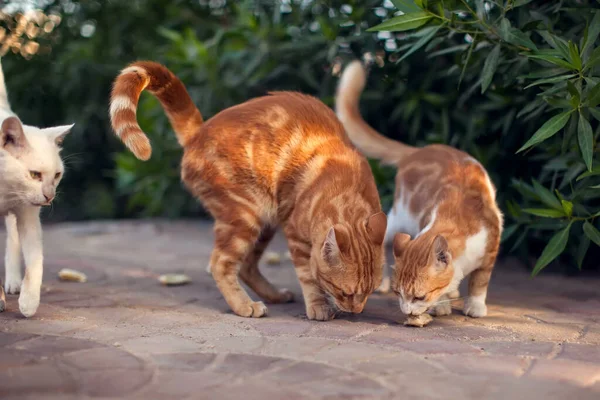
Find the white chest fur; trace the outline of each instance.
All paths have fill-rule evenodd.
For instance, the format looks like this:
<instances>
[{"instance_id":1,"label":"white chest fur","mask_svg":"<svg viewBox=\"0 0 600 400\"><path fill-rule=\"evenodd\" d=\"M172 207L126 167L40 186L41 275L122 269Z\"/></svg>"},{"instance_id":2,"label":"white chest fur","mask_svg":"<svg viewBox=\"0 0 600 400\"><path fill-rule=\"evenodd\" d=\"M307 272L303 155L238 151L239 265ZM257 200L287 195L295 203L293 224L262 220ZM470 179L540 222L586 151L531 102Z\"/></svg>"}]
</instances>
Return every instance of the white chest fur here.
<instances>
[{"instance_id":1,"label":"white chest fur","mask_svg":"<svg viewBox=\"0 0 600 400\"><path fill-rule=\"evenodd\" d=\"M409 195L405 198L401 197L397 198L393 207L388 214L388 219L385 240L385 244L391 244L395 234L399 232L406 233L414 238L421 230L419 226L420 216L412 213L409 208L410 200Z\"/></svg>"},{"instance_id":2,"label":"white chest fur","mask_svg":"<svg viewBox=\"0 0 600 400\"><path fill-rule=\"evenodd\" d=\"M488 231L484 226L478 233L467 238L464 251L460 254L456 255L453 263L454 267L454 274L452 283L449 287L448 291L457 289L462 279L481 266L481 263L487 247Z\"/></svg>"}]
</instances>

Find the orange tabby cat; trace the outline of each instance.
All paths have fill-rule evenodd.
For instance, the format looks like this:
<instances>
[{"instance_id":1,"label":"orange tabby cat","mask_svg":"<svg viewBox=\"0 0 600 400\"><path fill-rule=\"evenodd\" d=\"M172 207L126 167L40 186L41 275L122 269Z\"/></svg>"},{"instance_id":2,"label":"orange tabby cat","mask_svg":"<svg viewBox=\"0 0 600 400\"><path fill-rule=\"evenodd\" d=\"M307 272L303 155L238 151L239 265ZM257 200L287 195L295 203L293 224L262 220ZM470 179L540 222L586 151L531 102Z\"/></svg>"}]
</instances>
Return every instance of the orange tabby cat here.
<instances>
[{"instance_id":1,"label":"orange tabby cat","mask_svg":"<svg viewBox=\"0 0 600 400\"><path fill-rule=\"evenodd\" d=\"M116 79L112 93L110 112L113 129L130 150L140 159L147 160L151 153L150 143L136 121L136 109L140 94L145 88L160 101L184 150L182 162L182 180L191 193L199 199L214 218L215 246L211 258L211 271L217 285L231 309L242 317L261 317L267 314L264 303L253 301L239 283L238 277L268 303L292 302L292 293L285 289L278 290L260 273L257 263L280 223L283 227L303 293L308 319L325 320L333 318L337 309L360 314L368 297L381 281L383 258L383 243L387 222L368 163L351 145L334 113L317 99L297 93L280 92L251 100L223 111L205 122L180 80L165 67L153 62L136 62L124 69Z\"/></svg>"},{"instance_id":2,"label":"orange tabby cat","mask_svg":"<svg viewBox=\"0 0 600 400\"><path fill-rule=\"evenodd\" d=\"M431 145L420 148L411 147L384 137L371 128L361 117L358 106L360 95L365 86L366 74L361 62L355 61L346 68L341 79L337 99L337 113L353 143L365 154L397 167L395 200L394 205L388 216L389 222L386 234L386 243L392 241L395 260L395 270L391 285L393 290L399 295L400 307L405 314L418 315L432 308L434 315L446 315L451 313L450 299L458 296L458 285L465 276L470 275L468 296L465 302L464 313L472 317L481 317L487 315L486 298L488 285L499 247L503 218L495 201L496 191L483 166L468 154L445 145Z\"/></svg>"}]
</instances>

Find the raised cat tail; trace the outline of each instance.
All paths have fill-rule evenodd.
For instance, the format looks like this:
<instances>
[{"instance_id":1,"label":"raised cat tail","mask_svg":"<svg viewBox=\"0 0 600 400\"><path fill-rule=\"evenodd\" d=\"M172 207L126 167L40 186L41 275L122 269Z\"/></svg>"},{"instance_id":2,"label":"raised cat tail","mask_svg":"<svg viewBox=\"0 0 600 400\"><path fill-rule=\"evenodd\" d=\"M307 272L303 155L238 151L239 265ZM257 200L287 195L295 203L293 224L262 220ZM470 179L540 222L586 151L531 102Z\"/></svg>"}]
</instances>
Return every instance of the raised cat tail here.
<instances>
[{"instance_id":1,"label":"raised cat tail","mask_svg":"<svg viewBox=\"0 0 600 400\"><path fill-rule=\"evenodd\" d=\"M149 140L138 124L136 114L140 94L145 89L154 95L160 102L171 123L180 144L184 147L197 132L203 121L202 115L192 101L184 85L169 69L158 63L147 61L139 61L131 64L123 70L115 80L111 96L110 113L112 127L115 133L134 154L138 159L149 160L152 151Z\"/></svg>"},{"instance_id":2,"label":"raised cat tail","mask_svg":"<svg viewBox=\"0 0 600 400\"><path fill-rule=\"evenodd\" d=\"M383 163L392 165L397 163L403 158L417 149L415 148L387 138L379 133L366 123L362 117L359 110L359 100L366 83L366 72L361 62L357 61L353 61L345 69L340 80L337 91L336 100L336 113L343 125L350 139L357 148L368 157L378 159Z\"/></svg>"},{"instance_id":3,"label":"raised cat tail","mask_svg":"<svg viewBox=\"0 0 600 400\"><path fill-rule=\"evenodd\" d=\"M1 63L1 59L0 62L0 109L2 109L6 111L11 111L11 108L8 99L7 89L6 88L4 75L3 70Z\"/></svg>"}]
</instances>

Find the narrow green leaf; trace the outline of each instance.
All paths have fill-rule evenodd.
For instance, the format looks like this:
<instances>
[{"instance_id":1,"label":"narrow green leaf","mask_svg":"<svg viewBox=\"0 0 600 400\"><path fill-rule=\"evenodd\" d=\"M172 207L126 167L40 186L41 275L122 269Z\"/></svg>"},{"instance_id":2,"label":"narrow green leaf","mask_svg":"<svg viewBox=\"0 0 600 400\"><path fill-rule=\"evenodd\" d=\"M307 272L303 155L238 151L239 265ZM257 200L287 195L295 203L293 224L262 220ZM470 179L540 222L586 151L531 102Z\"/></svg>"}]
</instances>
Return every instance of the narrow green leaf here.
<instances>
[{"instance_id":1,"label":"narrow green leaf","mask_svg":"<svg viewBox=\"0 0 600 400\"><path fill-rule=\"evenodd\" d=\"M533 188L537 197L539 198L541 202L547 206L562 212L563 210L562 205L554 193L547 189L536 180L532 180Z\"/></svg>"},{"instance_id":2,"label":"narrow green leaf","mask_svg":"<svg viewBox=\"0 0 600 400\"><path fill-rule=\"evenodd\" d=\"M534 0L515 0L513 3L513 8L516 8L527 4L533 1Z\"/></svg>"},{"instance_id":3,"label":"narrow green leaf","mask_svg":"<svg viewBox=\"0 0 600 400\"><path fill-rule=\"evenodd\" d=\"M597 166L593 167L591 171L587 171L577 177L576 181L579 181L585 178L592 176L600 175L600 165L595 165Z\"/></svg>"},{"instance_id":4,"label":"narrow green leaf","mask_svg":"<svg viewBox=\"0 0 600 400\"><path fill-rule=\"evenodd\" d=\"M501 243L503 243L507 240L515 233L519 226L515 224L516 225L512 225L504 229L501 236Z\"/></svg>"},{"instance_id":5,"label":"narrow green leaf","mask_svg":"<svg viewBox=\"0 0 600 400\"><path fill-rule=\"evenodd\" d=\"M599 110L596 108L590 108L588 109L590 113L596 120L600 121L600 110Z\"/></svg>"},{"instance_id":6,"label":"narrow green leaf","mask_svg":"<svg viewBox=\"0 0 600 400\"><path fill-rule=\"evenodd\" d=\"M537 144L538 144L551 137L564 127L568 121L569 117L573 110L569 110L553 117L549 120L544 123L534 134L517 152L518 153Z\"/></svg>"},{"instance_id":7,"label":"narrow green leaf","mask_svg":"<svg viewBox=\"0 0 600 400\"><path fill-rule=\"evenodd\" d=\"M576 262L579 270L583 269L582 268L582 265L590 245L590 239L585 236L580 239L580 241L576 255Z\"/></svg>"},{"instance_id":8,"label":"narrow green leaf","mask_svg":"<svg viewBox=\"0 0 600 400\"><path fill-rule=\"evenodd\" d=\"M429 29L430 30L426 35L421 37L417 42L415 42L411 48L399 58L397 62L400 62L419 49L429 42L436 34L443 25L435 26L436 27L424 28L423 30Z\"/></svg>"},{"instance_id":9,"label":"narrow green leaf","mask_svg":"<svg viewBox=\"0 0 600 400\"><path fill-rule=\"evenodd\" d=\"M568 44L569 53L570 59L573 64L577 70L581 70L582 68L582 62L577 45L569 41Z\"/></svg>"},{"instance_id":10,"label":"narrow green leaf","mask_svg":"<svg viewBox=\"0 0 600 400\"><path fill-rule=\"evenodd\" d=\"M589 91L586 97L585 104L590 107L593 108L600 104L600 84L597 84Z\"/></svg>"},{"instance_id":11,"label":"narrow green leaf","mask_svg":"<svg viewBox=\"0 0 600 400\"><path fill-rule=\"evenodd\" d=\"M396 8L406 14L406 13L410 13L420 11L419 7L417 6L413 0L392 0L392 2Z\"/></svg>"},{"instance_id":12,"label":"narrow green leaf","mask_svg":"<svg viewBox=\"0 0 600 400\"><path fill-rule=\"evenodd\" d=\"M541 79L534 82L525 87L525 89L527 89L531 87L543 84L560 82L574 77L578 75L576 74L572 74L568 75L564 75L545 79Z\"/></svg>"},{"instance_id":13,"label":"narrow green leaf","mask_svg":"<svg viewBox=\"0 0 600 400\"><path fill-rule=\"evenodd\" d=\"M600 62L600 47L596 47L598 48L594 49L590 56L586 62L584 68L584 70L593 68L594 67Z\"/></svg>"},{"instance_id":14,"label":"narrow green leaf","mask_svg":"<svg viewBox=\"0 0 600 400\"><path fill-rule=\"evenodd\" d=\"M590 49L594 44L600 33L600 12L596 11L593 18L590 23L588 29L588 34L585 42L582 47L581 54L585 55L588 49Z\"/></svg>"},{"instance_id":15,"label":"narrow green leaf","mask_svg":"<svg viewBox=\"0 0 600 400\"><path fill-rule=\"evenodd\" d=\"M578 129L578 139L580 150L588 171L592 171L593 153L593 134L592 129L590 124L580 112L579 116Z\"/></svg>"},{"instance_id":16,"label":"narrow green leaf","mask_svg":"<svg viewBox=\"0 0 600 400\"><path fill-rule=\"evenodd\" d=\"M583 226L583 230L586 236L598 246L600 246L600 231L593 226L590 222L586 221Z\"/></svg>"},{"instance_id":17,"label":"narrow green leaf","mask_svg":"<svg viewBox=\"0 0 600 400\"><path fill-rule=\"evenodd\" d=\"M600 189L600 184L597 185L589 186L590 189Z\"/></svg>"},{"instance_id":18,"label":"narrow green leaf","mask_svg":"<svg viewBox=\"0 0 600 400\"><path fill-rule=\"evenodd\" d=\"M448 48L436 51L429 54L428 58L432 58L438 56L447 54L451 54L457 52L462 52L468 48L469 47L468 43L463 45L459 45L448 47Z\"/></svg>"},{"instance_id":19,"label":"narrow green leaf","mask_svg":"<svg viewBox=\"0 0 600 400\"><path fill-rule=\"evenodd\" d=\"M466 71L466 69L471 58L472 52L475 46L477 37L475 36L472 41L468 51L467 56L462 68L458 83L458 87L460 87Z\"/></svg>"},{"instance_id":20,"label":"narrow green leaf","mask_svg":"<svg viewBox=\"0 0 600 400\"><path fill-rule=\"evenodd\" d=\"M421 11L417 12L409 13L394 17L374 27L368 29L369 32L376 31L405 31L415 29L425 24L434 17L428 12Z\"/></svg>"},{"instance_id":21,"label":"narrow green leaf","mask_svg":"<svg viewBox=\"0 0 600 400\"><path fill-rule=\"evenodd\" d=\"M536 276L539 272L560 255L565 249L567 244L570 231L571 223L567 227L561 230L554 235L550 240L544 249L541 255L537 261L532 272L532 276Z\"/></svg>"},{"instance_id":22,"label":"narrow green leaf","mask_svg":"<svg viewBox=\"0 0 600 400\"><path fill-rule=\"evenodd\" d=\"M551 51L544 49L539 51L540 54L553 55L560 58L561 57L566 60L569 59L569 52L568 43L561 38L552 34L546 30L537 30L538 34L540 34L552 48L557 51Z\"/></svg>"},{"instance_id":23,"label":"narrow green leaf","mask_svg":"<svg viewBox=\"0 0 600 400\"><path fill-rule=\"evenodd\" d=\"M506 18L502 18L500 25L500 29L499 33L502 39L509 43L527 48L533 50L537 50L537 47L525 33L515 28L512 28L509 21Z\"/></svg>"},{"instance_id":24,"label":"narrow green leaf","mask_svg":"<svg viewBox=\"0 0 600 400\"><path fill-rule=\"evenodd\" d=\"M561 68L545 68L541 70L524 76L520 76L519 78L532 79L547 78L562 74L566 72L565 69Z\"/></svg>"},{"instance_id":25,"label":"narrow green leaf","mask_svg":"<svg viewBox=\"0 0 600 400\"><path fill-rule=\"evenodd\" d=\"M564 60L557 57L539 54L526 54L526 56L533 59L537 59L541 60L546 61L555 65L571 70L576 70L577 68L575 66L568 62Z\"/></svg>"},{"instance_id":26,"label":"narrow green leaf","mask_svg":"<svg viewBox=\"0 0 600 400\"><path fill-rule=\"evenodd\" d=\"M482 86L481 87L481 93L483 94L487 89L491 83L497 67L500 55L501 48L499 43L491 51L484 63L483 69L481 75Z\"/></svg>"},{"instance_id":27,"label":"narrow green leaf","mask_svg":"<svg viewBox=\"0 0 600 400\"><path fill-rule=\"evenodd\" d=\"M560 218L565 217L565 212L561 210L549 209L529 208L525 208L527 209L523 209L523 211L529 214L535 215L537 216L551 218Z\"/></svg>"}]
</instances>

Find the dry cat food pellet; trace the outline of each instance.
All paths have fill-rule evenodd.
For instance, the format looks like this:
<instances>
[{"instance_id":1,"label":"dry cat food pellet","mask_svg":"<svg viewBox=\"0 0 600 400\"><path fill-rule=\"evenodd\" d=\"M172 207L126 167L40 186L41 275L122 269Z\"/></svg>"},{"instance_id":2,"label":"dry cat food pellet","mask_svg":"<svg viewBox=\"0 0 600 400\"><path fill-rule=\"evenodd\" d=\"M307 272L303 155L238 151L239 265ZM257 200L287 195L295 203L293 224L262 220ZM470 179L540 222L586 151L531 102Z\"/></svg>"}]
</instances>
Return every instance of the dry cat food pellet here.
<instances>
[{"instance_id":1,"label":"dry cat food pellet","mask_svg":"<svg viewBox=\"0 0 600 400\"><path fill-rule=\"evenodd\" d=\"M183 274L166 274L161 276L160 275L159 280L163 285L170 286L175 286L184 285L191 282L191 280L187 275Z\"/></svg>"},{"instance_id":2,"label":"dry cat food pellet","mask_svg":"<svg viewBox=\"0 0 600 400\"><path fill-rule=\"evenodd\" d=\"M264 259L267 264L272 265L277 265L281 263L281 259L280 255L276 252L266 252L265 255Z\"/></svg>"},{"instance_id":3,"label":"dry cat food pellet","mask_svg":"<svg viewBox=\"0 0 600 400\"><path fill-rule=\"evenodd\" d=\"M78 282L83 283L87 281L87 277L84 273L74 270L66 268L59 270L58 276L60 280L65 281Z\"/></svg>"},{"instance_id":4,"label":"dry cat food pellet","mask_svg":"<svg viewBox=\"0 0 600 400\"><path fill-rule=\"evenodd\" d=\"M405 322L404 321L404 325L408 326L423 327L430 323L433 319L431 315L430 315L426 313L416 316L408 316Z\"/></svg>"}]
</instances>

